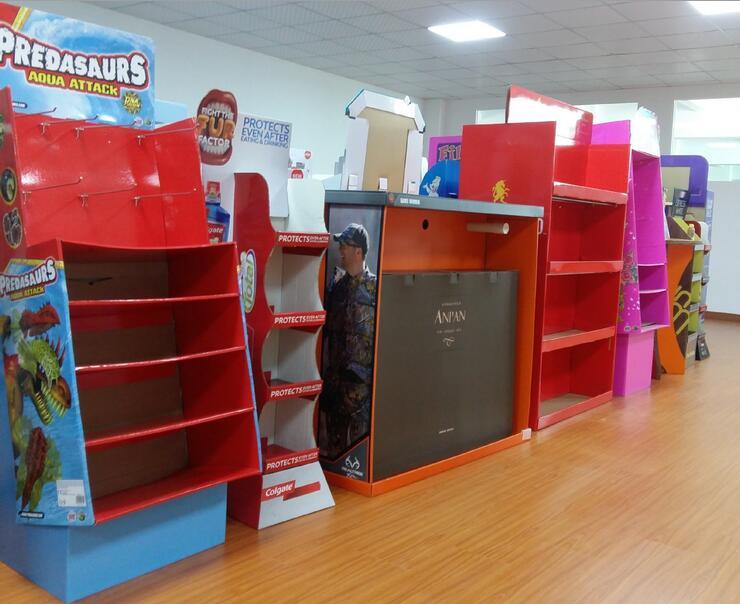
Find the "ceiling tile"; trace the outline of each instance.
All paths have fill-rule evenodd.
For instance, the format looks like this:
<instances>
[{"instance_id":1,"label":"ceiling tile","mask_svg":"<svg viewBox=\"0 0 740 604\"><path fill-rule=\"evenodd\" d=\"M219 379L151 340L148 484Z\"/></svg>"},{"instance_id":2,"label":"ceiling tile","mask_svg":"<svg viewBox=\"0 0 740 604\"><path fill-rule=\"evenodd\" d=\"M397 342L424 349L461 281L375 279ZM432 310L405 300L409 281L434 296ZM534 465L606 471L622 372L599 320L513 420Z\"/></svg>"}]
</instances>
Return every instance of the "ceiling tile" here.
<instances>
[{"instance_id":1,"label":"ceiling tile","mask_svg":"<svg viewBox=\"0 0 740 604\"><path fill-rule=\"evenodd\" d=\"M711 71L710 74L713 78L721 82L736 82L740 81L740 71L735 69L733 70Z\"/></svg>"},{"instance_id":2,"label":"ceiling tile","mask_svg":"<svg viewBox=\"0 0 740 604\"><path fill-rule=\"evenodd\" d=\"M277 22L284 25L297 25L317 21L327 20L326 15L311 10L303 7L297 4L280 4L273 6L269 6L250 11L251 14Z\"/></svg>"},{"instance_id":3,"label":"ceiling tile","mask_svg":"<svg viewBox=\"0 0 740 604\"><path fill-rule=\"evenodd\" d=\"M345 22L353 26L375 34L416 29L418 27L410 22L399 18L389 13L383 13L384 14L362 16L346 19Z\"/></svg>"},{"instance_id":4,"label":"ceiling tile","mask_svg":"<svg viewBox=\"0 0 740 604\"><path fill-rule=\"evenodd\" d=\"M503 64L501 65L491 65L482 67L478 70L482 73L499 79L504 78L508 78L512 76L517 76L527 74L519 66L510 64Z\"/></svg>"},{"instance_id":5,"label":"ceiling tile","mask_svg":"<svg viewBox=\"0 0 740 604\"><path fill-rule=\"evenodd\" d=\"M234 7L240 10L250 10L282 4L287 4L287 1L277 0L219 0L224 4Z\"/></svg>"},{"instance_id":6,"label":"ceiling tile","mask_svg":"<svg viewBox=\"0 0 740 604\"><path fill-rule=\"evenodd\" d=\"M439 35L434 34L425 28L417 28L415 29L409 30L398 33L383 34L384 37L388 37L397 42L400 38L404 45L409 46L421 46L435 44L439 44L442 39Z\"/></svg>"},{"instance_id":7,"label":"ceiling tile","mask_svg":"<svg viewBox=\"0 0 740 604\"><path fill-rule=\"evenodd\" d=\"M376 14L382 12L380 9L365 2L356 1L320 0L310 0L302 2L302 5L313 11L334 19L344 19L363 15Z\"/></svg>"},{"instance_id":8,"label":"ceiling tile","mask_svg":"<svg viewBox=\"0 0 740 604\"><path fill-rule=\"evenodd\" d=\"M326 21L313 22L295 26L297 29L325 39L333 39L367 34L364 30L352 26L337 20L328 20Z\"/></svg>"},{"instance_id":9,"label":"ceiling tile","mask_svg":"<svg viewBox=\"0 0 740 604\"><path fill-rule=\"evenodd\" d=\"M441 42L437 44L413 47L434 57L452 58L462 56L474 54L479 54L486 50L486 45L472 45Z\"/></svg>"},{"instance_id":10,"label":"ceiling tile","mask_svg":"<svg viewBox=\"0 0 740 604\"><path fill-rule=\"evenodd\" d=\"M191 15L182 11L160 5L153 2L143 2L136 4L123 6L117 9L120 12L152 22L168 24L186 20L192 19Z\"/></svg>"},{"instance_id":11,"label":"ceiling tile","mask_svg":"<svg viewBox=\"0 0 740 604\"><path fill-rule=\"evenodd\" d=\"M257 36L253 34L245 32L236 32L231 34L224 34L218 36L219 41L249 49L254 49L274 45L274 42Z\"/></svg>"},{"instance_id":12,"label":"ceiling tile","mask_svg":"<svg viewBox=\"0 0 740 604\"><path fill-rule=\"evenodd\" d=\"M714 33L721 33L723 37L727 40L732 43L740 43L740 29L728 29L723 32L711 32L708 34L713 36L713 41L718 41L723 38L719 36L714 36ZM719 44L708 43L703 46L718 46ZM692 48L697 48L702 46L695 45L691 45Z\"/></svg>"},{"instance_id":13,"label":"ceiling tile","mask_svg":"<svg viewBox=\"0 0 740 604\"><path fill-rule=\"evenodd\" d=\"M567 82L568 86L575 91L587 91L610 90L617 89L617 86L605 80L595 79L584 81L582 80Z\"/></svg>"},{"instance_id":14,"label":"ceiling tile","mask_svg":"<svg viewBox=\"0 0 740 604\"><path fill-rule=\"evenodd\" d=\"M426 73L418 71L406 71L406 72L395 74L396 78L409 82L416 83L423 85L423 83L428 82L430 79L429 75Z\"/></svg>"},{"instance_id":15,"label":"ceiling tile","mask_svg":"<svg viewBox=\"0 0 740 604\"><path fill-rule=\"evenodd\" d=\"M654 87L663 85L661 81L651 76L644 75L642 76L627 76L623 77L617 76L606 78L606 80L620 87L628 88Z\"/></svg>"},{"instance_id":16,"label":"ceiling tile","mask_svg":"<svg viewBox=\"0 0 740 604\"><path fill-rule=\"evenodd\" d=\"M431 58L434 56L429 53L421 51L415 48L407 47L399 47L401 48L388 49L375 51L374 54L380 57L384 60L391 61L404 61Z\"/></svg>"},{"instance_id":17,"label":"ceiling tile","mask_svg":"<svg viewBox=\"0 0 740 604\"><path fill-rule=\"evenodd\" d=\"M650 35L637 24L629 23L621 23L577 28L575 31L592 41L597 43L606 40L626 39L644 37Z\"/></svg>"},{"instance_id":18,"label":"ceiling tile","mask_svg":"<svg viewBox=\"0 0 740 604\"><path fill-rule=\"evenodd\" d=\"M531 14L535 11L521 2L510 0L473 0L469 1L451 3L452 7L477 19L492 19Z\"/></svg>"},{"instance_id":19,"label":"ceiling tile","mask_svg":"<svg viewBox=\"0 0 740 604\"><path fill-rule=\"evenodd\" d=\"M367 52L351 52L342 54L342 59L347 65L360 66L379 63L381 60L376 54Z\"/></svg>"},{"instance_id":20,"label":"ceiling tile","mask_svg":"<svg viewBox=\"0 0 740 604\"><path fill-rule=\"evenodd\" d=\"M185 31L199 35L208 37L213 36L218 36L225 34L234 33L236 30L220 24L214 23L207 19L198 18L186 21L177 22L177 29Z\"/></svg>"},{"instance_id":21,"label":"ceiling tile","mask_svg":"<svg viewBox=\"0 0 740 604\"><path fill-rule=\"evenodd\" d=\"M571 10L562 10L555 12L548 12L547 17L560 24L566 27L581 27L623 22L627 19L617 12L606 6L593 6L595 7L582 8ZM557 2L553 2L553 8L557 8Z\"/></svg>"},{"instance_id":22,"label":"ceiling tile","mask_svg":"<svg viewBox=\"0 0 740 604\"><path fill-rule=\"evenodd\" d=\"M715 79L708 73L699 71L697 72L670 74L661 75L656 73L655 77L663 83L671 86L709 82L715 82Z\"/></svg>"},{"instance_id":23,"label":"ceiling tile","mask_svg":"<svg viewBox=\"0 0 740 604\"><path fill-rule=\"evenodd\" d=\"M320 40L318 36L309 33L295 28L287 27L284 26L275 28L261 29L254 32L256 34L258 33L260 37L270 40L274 43L289 44L310 42Z\"/></svg>"},{"instance_id":24,"label":"ceiling tile","mask_svg":"<svg viewBox=\"0 0 740 604\"><path fill-rule=\"evenodd\" d=\"M698 17L697 11L687 2L679 1L653 0L640 0L636 1L615 3L612 8L629 19L635 21L683 16Z\"/></svg>"},{"instance_id":25,"label":"ceiling tile","mask_svg":"<svg viewBox=\"0 0 740 604\"><path fill-rule=\"evenodd\" d=\"M346 51L346 47L340 45L333 41L325 40L323 41L318 41L295 44L292 45L293 47L303 51L308 55L317 56L325 56L330 55L339 56Z\"/></svg>"},{"instance_id":26,"label":"ceiling tile","mask_svg":"<svg viewBox=\"0 0 740 604\"><path fill-rule=\"evenodd\" d=\"M497 51L492 54L504 62L513 63L519 63L552 59L553 57L543 50L531 48L532 49L527 49L507 51Z\"/></svg>"},{"instance_id":27,"label":"ceiling tile","mask_svg":"<svg viewBox=\"0 0 740 604\"><path fill-rule=\"evenodd\" d=\"M728 30L728 32L716 31L686 34L660 37L659 39L670 48L675 49L683 49L698 48L710 46L722 46L734 41L740 41L740 30ZM733 31L738 33L739 40L733 40L730 34Z\"/></svg>"},{"instance_id":28,"label":"ceiling tile","mask_svg":"<svg viewBox=\"0 0 740 604\"><path fill-rule=\"evenodd\" d=\"M225 14L233 13L237 10L232 6L219 2L185 2L172 0L168 1L157 0L157 4L175 10L184 12L194 17L207 17Z\"/></svg>"},{"instance_id":29,"label":"ceiling tile","mask_svg":"<svg viewBox=\"0 0 740 604\"><path fill-rule=\"evenodd\" d=\"M369 0L370 4L383 11L393 11L401 9L422 9L427 10L427 7L435 6L440 4L439 0Z\"/></svg>"},{"instance_id":30,"label":"ceiling tile","mask_svg":"<svg viewBox=\"0 0 740 604\"><path fill-rule=\"evenodd\" d=\"M712 60L717 59L736 58L740 57L740 47L736 46L719 46L721 47L716 47L689 49L684 49L677 51L680 55L689 60L693 61Z\"/></svg>"},{"instance_id":31,"label":"ceiling tile","mask_svg":"<svg viewBox=\"0 0 740 604\"><path fill-rule=\"evenodd\" d=\"M593 79L594 75L582 70L576 70L572 69L568 71L564 71L548 73L546 75L549 80L555 81L572 82Z\"/></svg>"},{"instance_id":32,"label":"ceiling tile","mask_svg":"<svg viewBox=\"0 0 740 604\"><path fill-rule=\"evenodd\" d=\"M557 30L516 35L515 39L521 44L523 48L540 48L550 46L568 45L582 43L587 41L584 37L567 29L561 29Z\"/></svg>"},{"instance_id":33,"label":"ceiling tile","mask_svg":"<svg viewBox=\"0 0 740 604\"><path fill-rule=\"evenodd\" d=\"M601 41L598 45L605 50L615 54L642 52L646 53L666 50L669 48L657 39L652 37L639 38L620 40Z\"/></svg>"},{"instance_id":34,"label":"ceiling tile","mask_svg":"<svg viewBox=\"0 0 740 604\"><path fill-rule=\"evenodd\" d=\"M342 76L354 79L360 79L364 77L368 74L367 70L362 67L347 66L345 67L339 67L332 69L332 72Z\"/></svg>"},{"instance_id":35,"label":"ceiling tile","mask_svg":"<svg viewBox=\"0 0 740 604\"><path fill-rule=\"evenodd\" d=\"M450 56L449 61L461 66L478 68L487 66L498 65L505 63L503 59L484 53L479 54L475 54L451 57ZM523 70L516 68L515 73L521 73Z\"/></svg>"},{"instance_id":36,"label":"ceiling tile","mask_svg":"<svg viewBox=\"0 0 740 604\"><path fill-rule=\"evenodd\" d=\"M476 77L478 75L474 71L458 67L452 68L438 70L429 70L427 72L430 77L430 81L433 82L438 79L441 79L455 81L463 79L468 79Z\"/></svg>"},{"instance_id":37,"label":"ceiling tile","mask_svg":"<svg viewBox=\"0 0 740 604\"><path fill-rule=\"evenodd\" d=\"M211 21L239 31L253 31L278 27L280 24L275 21L252 14L249 12L238 12L232 14L215 16L210 18Z\"/></svg>"},{"instance_id":38,"label":"ceiling tile","mask_svg":"<svg viewBox=\"0 0 740 604\"><path fill-rule=\"evenodd\" d=\"M423 60L407 61L401 62L409 71L416 70L427 72L431 70L439 70L448 68L453 69L457 67L455 64L443 59L421 59Z\"/></svg>"},{"instance_id":39,"label":"ceiling tile","mask_svg":"<svg viewBox=\"0 0 740 604\"><path fill-rule=\"evenodd\" d=\"M562 28L558 23L540 14L534 14L532 15L526 15L497 19L496 26L508 35L546 31Z\"/></svg>"},{"instance_id":40,"label":"ceiling tile","mask_svg":"<svg viewBox=\"0 0 740 604\"><path fill-rule=\"evenodd\" d=\"M641 21L640 26L651 34L657 36L700 32L707 31L716 30L717 28L714 24L701 18L690 16L678 17Z\"/></svg>"},{"instance_id":41,"label":"ceiling tile","mask_svg":"<svg viewBox=\"0 0 740 604\"><path fill-rule=\"evenodd\" d=\"M678 52L674 51L662 51L651 53L639 53L593 57L571 59L567 61L576 67L583 69L590 69L629 66L648 64L654 64L675 62L684 60Z\"/></svg>"},{"instance_id":42,"label":"ceiling tile","mask_svg":"<svg viewBox=\"0 0 740 604\"><path fill-rule=\"evenodd\" d=\"M601 0L557 0L557 7L563 10L576 9L597 6L602 4ZM545 12L553 10L554 3L553 0L518 0L523 4L538 12Z\"/></svg>"},{"instance_id":43,"label":"ceiling tile","mask_svg":"<svg viewBox=\"0 0 740 604\"><path fill-rule=\"evenodd\" d=\"M545 48L544 50L553 56L560 59L565 59L585 57L600 56L606 55L609 52L593 43L586 43L580 44Z\"/></svg>"},{"instance_id":44,"label":"ceiling tile","mask_svg":"<svg viewBox=\"0 0 740 604\"><path fill-rule=\"evenodd\" d=\"M363 69L367 70L370 73L381 75L389 75L402 73L406 71L408 67L392 62L384 62L377 64L364 66Z\"/></svg>"},{"instance_id":45,"label":"ceiling tile","mask_svg":"<svg viewBox=\"0 0 740 604\"><path fill-rule=\"evenodd\" d=\"M592 69L586 70L592 75L597 78L607 79L608 81L612 81L613 79L618 77L623 78L627 78L631 77L638 78L646 75L636 66L622 66L620 67L616 67Z\"/></svg>"},{"instance_id":46,"label":"ceiling tile","mask_svg":"<svg viewBox=\"0 0 740 604\"><path fill-rule=\"evenodd\" d=\"M529 73L548 73L560 71L569 71L573 70L573 66L567 62L559 60L551 60L547 61L540 61L519 63L518 66Z\"/></svg>"},{"instance_id":47,"label":"ceiling tile","mask_svg":"<svg viewBox=\"0 0 740 604\"><path fill-rule=\"evenodd\" d=\"M362 36L355 36L344 39L342 43L355 50L366 51L380 50L404 46L401 42L397 40L395 41L389 38L383 37L376 35L369 34Z\"/></svg>"},{"instance_id":48,"label":"ceiling tile","mask_svg":"<svg viewBox=\"0 0 740 604\"><path fill-rule=\"evenodd\" d=\"M119 8L135 4L139 4L142 0L98 0L90 3L92 4L113 10L117 10Z\"/></svg>"},{"instance_id":49,"label":"ceiling tile","mask_svg":"<svg viewBox=\"0 0 740 604\"><path fill-rule=\"evenodd\" d=\"M702 70L695 64L690 62L677 62L673 63L651 64L639 65L640 70L649 75L677 74L694 72Z\"/></svg>"},{"instance_id":50,"label":"ceiling tile","mask_svg":"<svg viewBox=\"0 0 740 604\"><path fill-rule=\"evenodd\" d=\"M707 71L719 71L735 69L740 71L740 58L729 58L727 59L719 59L704 61L699 61L695 64L701 69Z\"/></svg>"},{"instance_id":51,"label":"ceiling tile","mask_svg":"<svg viewBox=\"0 0 740 604\"><path fill-rule=\"evenodd\" d=\"M705 20L713 24L718 28L723 30L736 29L740 28L740 13L734 13L732 14L728 14L716 15L704 17Z\"/></svg>"},{"instance_id":52,"label":"ceiling tile","mask_svg":"<svg viewBox=\"0 0 740 604\"><path fill-rule=\"evenodd\" d=\"M392 14L408 22L427 27L442 24L470 20L470 16L446 5L439 4L439 5L427 7L422 10L413 9L411 10L397 10ZM406 8L406 3L402 0L395 3L397 8Z\"/></svg>"},{"instance_id":53,"label":"ceiling tile","mask_svg":"<svg viewBox=\"0 0 740 604\"><path fill-rule=\"evenodd\" d=\"M469 78L458 80L462 85L480 89L487 88L498 87L504 85L503 81L480 74L473 78Z\"/></svg>"}]
</instances>

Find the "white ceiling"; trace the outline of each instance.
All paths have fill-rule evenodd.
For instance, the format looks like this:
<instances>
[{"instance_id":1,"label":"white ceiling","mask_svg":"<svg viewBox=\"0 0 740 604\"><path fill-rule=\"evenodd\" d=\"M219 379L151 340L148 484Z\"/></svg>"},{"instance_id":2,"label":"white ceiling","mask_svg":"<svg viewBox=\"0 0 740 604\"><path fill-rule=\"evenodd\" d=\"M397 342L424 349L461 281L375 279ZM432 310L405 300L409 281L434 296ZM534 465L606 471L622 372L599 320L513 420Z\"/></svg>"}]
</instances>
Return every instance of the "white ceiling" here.
<instances>
[{"instance_id":1,"label":"white ceiling","mask_svg":"<svg viewBox=\"0 0 740 604\"><path fill-rule=\"evenodd\" d=\"M725 82L740 82L740 14L706 17L682 0L310 0L295 2L277 0L165 1L128 1L106 0L95 4L137 17L420 98L466 98L503 95L511 82L547 93ZM468 43L452 43L426 30L427 25L478 18L486 21L508 33L504 38Z\"/></svg>"}]
</instances>

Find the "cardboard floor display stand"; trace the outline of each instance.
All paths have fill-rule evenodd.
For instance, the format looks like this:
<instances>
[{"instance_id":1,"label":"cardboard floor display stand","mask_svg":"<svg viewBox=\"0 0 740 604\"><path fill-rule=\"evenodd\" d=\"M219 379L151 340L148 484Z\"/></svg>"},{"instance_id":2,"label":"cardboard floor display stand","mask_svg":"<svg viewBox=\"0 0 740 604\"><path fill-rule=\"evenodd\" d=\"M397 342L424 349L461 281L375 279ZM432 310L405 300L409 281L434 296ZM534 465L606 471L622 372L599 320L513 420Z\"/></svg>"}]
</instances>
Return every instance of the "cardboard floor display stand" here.
<instances>
[{"instance_id":1,"label":"cardboard floor display stand","mask_svg":"<svg viewBox=\"0 0 740 604\"><path fill-rule=\"evenodd\" d=\"M318 291L319 272L329 239L323 216L324 188L318 180L287 180L288 218L271 221L268 187L262 175L237 173L235 177L235 238L240 254L242 286L249 327L262 448L264 475L233 483L229 487L229 514L258 529L335 505L319 462L314 433L314 411L322 383L318 370L316 353L319 333L326 316Z\"/></svg>"},{"instance_id":2,"label":"cardboard floor display stand","mask_svg":"<svg viewBox=\"0 0 740 604\"><path fill-rule=\"evenodd\" d=\"M6 176L3 192L5 239L1 245L0 308L6 385L1 400L0 455L0 560L63 600L75 600L225 541L226 482L261 474L256 421L243 312L238 288L236 247L232 244L208 245L194 121L187 120L149 131L35 114L14 114L8 88L0 92L3 133L0 167Z\"/></svg>"}]
</instances>

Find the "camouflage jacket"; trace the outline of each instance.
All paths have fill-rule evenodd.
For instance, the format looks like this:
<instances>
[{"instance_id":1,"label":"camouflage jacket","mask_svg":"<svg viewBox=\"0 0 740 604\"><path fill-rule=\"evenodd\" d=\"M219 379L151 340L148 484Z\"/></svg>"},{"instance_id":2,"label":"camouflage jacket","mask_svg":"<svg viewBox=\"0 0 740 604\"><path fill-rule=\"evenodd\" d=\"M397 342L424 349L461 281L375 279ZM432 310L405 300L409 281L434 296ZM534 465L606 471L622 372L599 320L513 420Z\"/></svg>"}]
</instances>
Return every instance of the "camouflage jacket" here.
<instances>
[{"instance_id":1,"label":"camouflage jacket","mask_svg":"<svg viewBox=\"0 0 740 604\"><path fill-rule=\"evenodd\" d=\"M375 314L377 295L377 277L365 267L362 273L354 277L346 273L331 286L326 304L327 316L324 334L325 338L324 361L324 379L331 384L345 383L364 384L370 385L372 381L374 339L375 329Z\"/></svg>"}]
</instances>

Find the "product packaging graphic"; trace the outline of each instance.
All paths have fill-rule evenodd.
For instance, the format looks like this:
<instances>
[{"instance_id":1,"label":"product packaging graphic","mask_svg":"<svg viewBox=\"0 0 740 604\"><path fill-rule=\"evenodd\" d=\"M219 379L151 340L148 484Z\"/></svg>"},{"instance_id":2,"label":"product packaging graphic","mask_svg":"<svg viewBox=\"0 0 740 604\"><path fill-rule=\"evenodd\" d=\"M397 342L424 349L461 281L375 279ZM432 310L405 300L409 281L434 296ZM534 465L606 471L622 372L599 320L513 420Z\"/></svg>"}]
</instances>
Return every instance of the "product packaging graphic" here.
<instances>
[{"instance_id":1,"label":"product packaging graphic","mask_svg":"<svg viewBox=\"0 0 740 604\"><path fill-rule=\"evenodd\" d=\"M28 8L0 3L0 72L3 84L11 86L17 111L28 113L48 113L53 116L146 128L154 127L154 51L152 41L148 38Z\"/></svg>"},{"instance_id":2,"label":"product packaging graphic","mask_svg":"<svg viewBox=\"0 0 740 604\"><path fill-rule=\"evenodd\" d=\"M68 305L63 265L52 258L41 260L12 260L0 276L0 326L2 341L5 387L0 394L10 427L16 479L17 519L19 523L68 526L94 524L75 375L73 354L67 309Z\"/></svg>"},{"instance_id":3,"label":"product packaging graphic","mask_svg":"<svg viewBox=\"0 0 740 604\"><path fill-rule=\"evenodd\" d=\"M276 217L286 217L288 213L287 186L290 164L290 146L292 127L290 123L239 113L236 98L232 93L220 90L210 90L199 103L197 119L198 138L201 154L203 181L207 192L213 183L220 188L220 208L230 216L234 216L234 173L252 172L261 174L268 182L270 201L270 215Z\"/></svg>"}]
</instances>

